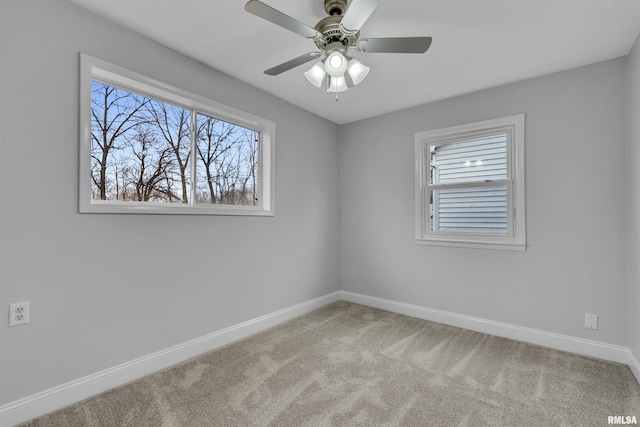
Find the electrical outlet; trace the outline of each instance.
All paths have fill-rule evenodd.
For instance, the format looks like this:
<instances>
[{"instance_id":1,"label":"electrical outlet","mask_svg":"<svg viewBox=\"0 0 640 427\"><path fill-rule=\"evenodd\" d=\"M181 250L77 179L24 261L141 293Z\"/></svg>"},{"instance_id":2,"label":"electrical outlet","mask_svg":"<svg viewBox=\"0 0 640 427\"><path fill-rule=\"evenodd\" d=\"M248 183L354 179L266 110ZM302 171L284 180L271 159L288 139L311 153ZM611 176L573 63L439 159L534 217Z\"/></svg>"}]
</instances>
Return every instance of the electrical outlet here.
<instances>
[{"instance_id":1,"label":"electrical outlet","mask_svg":"<svg viewBox=\"0 0 640 427\"><path fill-rule=\"evenodd\" d=\"M30 302L26 300L25 302L13 303L9 305L9 326L16 326L24 324L28 324L30 320Z\"/></svg>"},{"instance_id":2,"label":"electrical outlet","mask_svg":"<svg viewBox=\"0 0 640 427\"><path fill-rule=\"evenodd\" d=\"M598 329L598 315L586 313L585 316L585 328L596 330Z\"/></svg>"}]
</instances>

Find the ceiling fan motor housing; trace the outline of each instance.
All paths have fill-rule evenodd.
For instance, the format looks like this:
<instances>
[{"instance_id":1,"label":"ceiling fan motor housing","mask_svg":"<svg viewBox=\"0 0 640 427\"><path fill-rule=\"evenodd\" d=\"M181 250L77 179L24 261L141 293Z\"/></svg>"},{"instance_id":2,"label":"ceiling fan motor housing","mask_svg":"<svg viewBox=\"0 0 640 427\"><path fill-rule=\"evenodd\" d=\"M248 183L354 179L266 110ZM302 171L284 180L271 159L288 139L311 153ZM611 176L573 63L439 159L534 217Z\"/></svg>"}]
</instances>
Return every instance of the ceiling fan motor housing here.
<instances>
[{"instance_id":1,"label":"ceiling fan motor housing","mask_svg":"<svg viewBox=\"0 0 640 427\"><path fill-rule=\"evenodd\" d=\"M351 47L356 45L359 36L359 32L352 34L345 34L340 28L340 23L346 8L347 0L325 0L325 11L330 15L322 20L314 28L324 36L319 40L314 40L319 49L324 50L330 45L337 46L333 43L340 42L346 48Z\"/></svg>"}]
</instances>

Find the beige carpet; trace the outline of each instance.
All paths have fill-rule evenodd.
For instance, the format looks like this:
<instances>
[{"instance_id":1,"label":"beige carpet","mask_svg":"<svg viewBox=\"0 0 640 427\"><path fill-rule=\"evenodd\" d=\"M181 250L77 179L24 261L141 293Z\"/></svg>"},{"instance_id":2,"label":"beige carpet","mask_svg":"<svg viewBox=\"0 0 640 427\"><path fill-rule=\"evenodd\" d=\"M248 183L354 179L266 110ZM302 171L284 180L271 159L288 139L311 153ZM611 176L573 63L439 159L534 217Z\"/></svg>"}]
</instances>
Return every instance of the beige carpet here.
<instances>
[{"instance_id":1,"label":"beige carpet","mask_svg":"<svg viewBox=\"0 0 640 427\"><path fill-rule=\"evenodd\" d=\"M579 356L344 302L338 302L248 338L24 424L28 426L137 426L545 426L607 426L609 415L635 416L640 421L640 386L627 366Z\"/></svg>"}]
</instances>

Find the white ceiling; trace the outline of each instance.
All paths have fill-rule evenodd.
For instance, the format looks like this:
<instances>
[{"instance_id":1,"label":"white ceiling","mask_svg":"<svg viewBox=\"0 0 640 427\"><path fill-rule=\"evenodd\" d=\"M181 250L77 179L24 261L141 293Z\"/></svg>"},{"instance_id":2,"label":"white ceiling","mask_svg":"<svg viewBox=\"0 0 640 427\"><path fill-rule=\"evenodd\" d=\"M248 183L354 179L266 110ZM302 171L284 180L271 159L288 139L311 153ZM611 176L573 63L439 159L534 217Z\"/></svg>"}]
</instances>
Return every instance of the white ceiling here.
<instances>
[{"instance_id":1,"label":"white ceiling","mask_svg":"<svg viewBox=\"0 0 640 427\"><path fill-rule=\"evenodd\" d=\"M382 2L361 29L361 38L413 36L432 36L434 41L426 54L392 54L349 52L372 70L361 84L339 94L339 100L308 83L302 73L314 64L308 63L277 76L266 76L262 71L307 52L318 51L313 42L244 11L245 0L71 0L76 3L187 55L302 108L339 124L346 123L458 95L621 56L628 54L640 31L640 0L387 0ZM267 4L312 27L325 16L322 0L262 0Z\"/></svg>"}]
</instances>

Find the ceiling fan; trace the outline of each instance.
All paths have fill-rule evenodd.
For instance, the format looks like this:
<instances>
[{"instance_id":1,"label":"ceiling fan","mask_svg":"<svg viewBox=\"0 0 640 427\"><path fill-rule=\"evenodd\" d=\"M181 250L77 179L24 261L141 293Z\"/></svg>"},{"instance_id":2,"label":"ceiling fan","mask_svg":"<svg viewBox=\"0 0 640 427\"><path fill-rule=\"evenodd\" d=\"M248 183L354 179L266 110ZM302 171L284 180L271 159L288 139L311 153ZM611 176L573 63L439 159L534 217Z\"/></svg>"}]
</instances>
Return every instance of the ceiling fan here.
<instances>
[{"instance_id":1,"label":"ceiling fan","mask_svg":"<svg viewBox=\"0 0 640 427\"><path fill-rule=\"evenodd\" d=\"M350 49L356 49L361 52L382 53L425 53L432 43L432 37L360 38L360 29L378 6L381 0L353 0L347 10L347 0L324 0L324 8L329 16L319 21L313 28L277 10L258 0L250 0L245 6L245 10L250 13L309 39L321 50L307 53L264 71L268 75L274 76L323 56L325 57L304 74L308 81L317 87L321 87L325 76L329 75L327 82L327 92L337 93L347 90L349 86L346 78L348 74L353 85L360 83L369 73L369 68L347 54Z\"/></svg>"}]
</instances>

